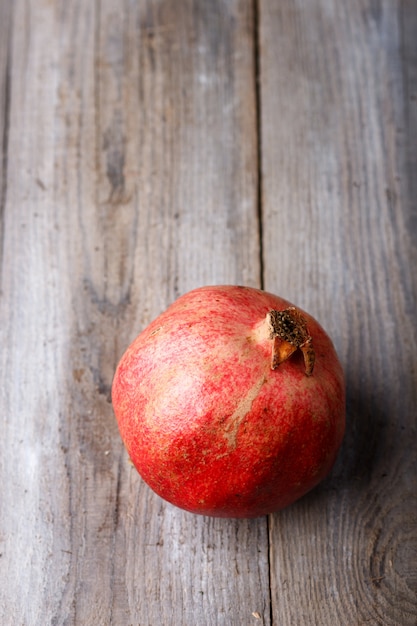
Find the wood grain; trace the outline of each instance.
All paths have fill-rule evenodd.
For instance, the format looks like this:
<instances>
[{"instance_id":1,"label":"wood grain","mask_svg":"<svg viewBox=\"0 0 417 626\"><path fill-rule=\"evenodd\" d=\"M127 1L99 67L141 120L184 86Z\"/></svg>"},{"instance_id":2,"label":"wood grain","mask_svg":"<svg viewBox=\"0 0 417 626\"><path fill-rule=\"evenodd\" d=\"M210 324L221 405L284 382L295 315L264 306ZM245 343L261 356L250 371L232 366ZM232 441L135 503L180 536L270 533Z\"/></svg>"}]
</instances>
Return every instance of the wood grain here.
<instances>
[{"instance_id":1,"label":"wood grain","mask_svg":"<svg viewBox=\"0 0 417 626\"><path fill-rule=\"evenodd\" d=\"M5 31L0 40L0 143L0 236L0 264L3 254L3 220L7 183L7 151L9 122L8 113L9 109L10 67L11 62L10 55L10 40L9 36L10 30L10 17L11 13L9 3L0 3L0 19L1 29Z\"/></svg>"},{"instance_id":2,"label":"wood grain","mask_svg":"<svg viewBox=\"0 0 417 626\"><path fill-rule=\"evenodd\" d=\"M415 295L415 200L409 190L415 188L416 129L415 100L415 39L417 11L411 3L373 2L335 3L322 0L311 2L260 3L263 219L265 288L282 294L313 313L332 335L345 367L348 393L348 423L346 440L331 478L301 502L270 519L272 623L283 624L357 624L412 625L417 623L416 582L417 519L415 434L416 374Z\"/></svg>"},{"instance_id":3,"label":"wood grain","mask_svg":"<svg viewBox=\"0 0 417 626\"><path fill-rule=\"evenodd\" d=\"M94 0L0 0L0 228L1 242L0 341L2 452L0 456L0 623L7 625L143 626L166 625L362 625L413 626L417 623L416 342L417 48L417 11L412 1L360 0L349 2L285 0ZM112 376L119 357L138 332L180 294L201 284L240 283L275 291L313 313L332 336L346 371L348 398L347 436L332 475L310 494L282 513L257 520L218 520L189 515L163 502L145 486L128 460L117 431L110 400Z\"/></svg>"},{"instance_id":4,"label":"wood grain","mask_svg":"<svg viewBox=\"0 0 417 626\"><path fill-rule=\"evenodd\" d=\"M209 282L238 282L257 285L260 275L257 205L257 154L252 6L247 2L114 2L18 2L13 3L10 99L7 156L7 194L5 198L1 320L2 345L1 370L9 382L2 390L3 439L1 528L2 534L0 621L6 624L221 624L254 622L254 610L269 624L269 582L266 519L249 522L206 520L170 508L146 488L130 465L117 431L108 395L116 362L137 332L181 292Z\"/></svg>"}]
</instances>

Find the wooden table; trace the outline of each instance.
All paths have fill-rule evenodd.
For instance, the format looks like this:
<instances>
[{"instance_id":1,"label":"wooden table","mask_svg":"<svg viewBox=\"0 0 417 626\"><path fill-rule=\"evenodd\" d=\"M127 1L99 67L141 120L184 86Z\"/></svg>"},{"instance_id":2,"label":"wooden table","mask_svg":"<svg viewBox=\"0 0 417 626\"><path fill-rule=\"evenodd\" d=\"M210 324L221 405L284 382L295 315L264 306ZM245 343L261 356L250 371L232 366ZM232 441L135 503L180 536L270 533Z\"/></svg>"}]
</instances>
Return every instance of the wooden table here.
<instances>
[{"instance_id":1,"label":"wooden table","mask_svg":"<svg viewBox=\"0 0 417 626\"><path fill-rule=\"evenodd\" d=\"M45 0L0 0L0 31L1 383L0 622L6 626L70 625L279 626L373 625L411 626L417 624L416 312L417 158L417 3L409 0ZM332 337L347 374L347 427L344 444L331 476L299 502L278 514L249 521L223 520L194 516L166 504L145 486L128 460L118 433L109 396L116 363L136 334L180 294L203 284L246 284L278 293L315 315Z\"/></svg>"}]
</instances>

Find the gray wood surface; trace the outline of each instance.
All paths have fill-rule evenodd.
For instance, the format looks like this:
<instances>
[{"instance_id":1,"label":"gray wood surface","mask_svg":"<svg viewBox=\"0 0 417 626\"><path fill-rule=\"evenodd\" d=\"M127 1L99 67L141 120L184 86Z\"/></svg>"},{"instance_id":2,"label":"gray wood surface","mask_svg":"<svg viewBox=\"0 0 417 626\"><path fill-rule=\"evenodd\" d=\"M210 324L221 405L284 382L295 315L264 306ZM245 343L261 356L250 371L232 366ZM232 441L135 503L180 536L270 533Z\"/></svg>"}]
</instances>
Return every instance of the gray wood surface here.
<instances>
[{"instance_id":1,"label":"gray wood surface","mask_svg":"<svg viewBox=\"0 0 417 626\"><path fill-rule=\"evenodd\" d=\"M416 97L417 3L367 2L335 3L321 0L309 3L298 1L287 3L261 2L262 82L262 167L265 288L284 293L318 318L333 337L346 371L348 420L345 442L332 476L314 492L278 516L273 516L270 524L272 612L274 624L350 624L416 625L417 570L416 339L416 215L415 172L417 150Z\"/></svg>"},{"instance_id":2,"label":"gray wood surface","mask_svg":"<svg viewBox=\"0 0 417 626\"><path fill-rule=\"evenodd\" d=\"M417 115L417 5L411 1L255 0L71 0L0 0L0 208L1 212L0 389L1 448L0 463L0 624L10 625L151 626L237 625L322 626L331 625L417 625L416 297ZM290 299L316 316L332 336L346 372L348 425L345 441L332 475L306 497L280 514L254 520L219 520L193 516L164 503L143 484L127 457L117 431L110 400L111 380L118 359L134 336L175 298L193 287L211 283L236 283L262 287Z\"/></svg>"}]
</instances>

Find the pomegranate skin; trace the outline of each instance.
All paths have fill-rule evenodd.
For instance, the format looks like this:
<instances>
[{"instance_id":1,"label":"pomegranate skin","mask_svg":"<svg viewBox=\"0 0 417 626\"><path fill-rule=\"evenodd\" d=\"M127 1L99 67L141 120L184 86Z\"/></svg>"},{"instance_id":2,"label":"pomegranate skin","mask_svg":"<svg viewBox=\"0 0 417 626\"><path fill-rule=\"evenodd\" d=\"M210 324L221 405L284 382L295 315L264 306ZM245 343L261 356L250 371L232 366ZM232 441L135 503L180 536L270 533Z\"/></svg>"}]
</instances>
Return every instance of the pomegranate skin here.
<instances>
[{"instance_id":1,"label":"pomegranate skin","mask_svg":"<svg viewBox=\"0 0 417 626\"><path fill-rule=\"evenodd\" d=\"M335 460L345 430L345 390L343 372L331 340L314 318L302 311L315 352L314 371L307 377L302 354L299 349L275 369L271 369L272 342L265 321L270 310L281 311L293 305L275 295L249 287L227 286L210 286L196 289L182 296L140 333L126 351L117 367L112 388L112 401L121 436L133 463L145 482L164 499L181 508L194 513L219 517L249 518L275 512L289 505L317 485L329 472Z\"/></svg>"}]
</instances>

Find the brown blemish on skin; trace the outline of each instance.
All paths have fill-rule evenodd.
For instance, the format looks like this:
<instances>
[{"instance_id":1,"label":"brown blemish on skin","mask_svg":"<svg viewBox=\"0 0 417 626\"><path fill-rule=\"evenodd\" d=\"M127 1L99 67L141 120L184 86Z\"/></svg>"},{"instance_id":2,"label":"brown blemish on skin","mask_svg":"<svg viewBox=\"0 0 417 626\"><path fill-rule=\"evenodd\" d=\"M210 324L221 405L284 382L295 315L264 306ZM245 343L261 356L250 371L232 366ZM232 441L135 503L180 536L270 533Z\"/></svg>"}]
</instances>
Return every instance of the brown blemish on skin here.
<instances>
[{"instance_id":1,"label":"brown blemish on skin","mask_svg":"<svg viewBox=\"0 0 417 626\"><path fill-rule=\"evenodd\" d=\"M230 447L235 448L237 444L237 437L238 431L244 419L251 409L254 401L257 397L263 385L266 381L266 377L261 377L248 392L245 397L241 399L233 413L228 419L228 424L224 429L223 434Z\"/></svg>"}]
</instances>

